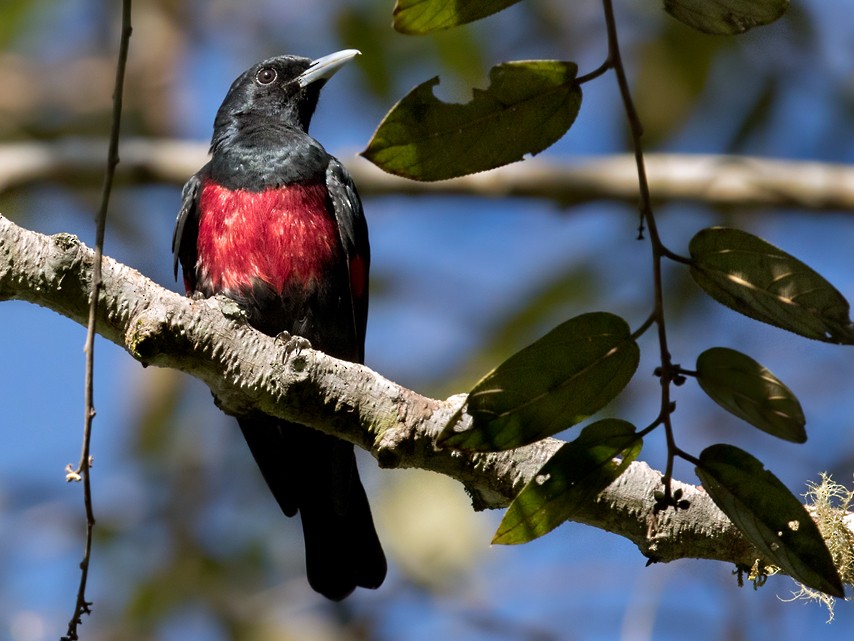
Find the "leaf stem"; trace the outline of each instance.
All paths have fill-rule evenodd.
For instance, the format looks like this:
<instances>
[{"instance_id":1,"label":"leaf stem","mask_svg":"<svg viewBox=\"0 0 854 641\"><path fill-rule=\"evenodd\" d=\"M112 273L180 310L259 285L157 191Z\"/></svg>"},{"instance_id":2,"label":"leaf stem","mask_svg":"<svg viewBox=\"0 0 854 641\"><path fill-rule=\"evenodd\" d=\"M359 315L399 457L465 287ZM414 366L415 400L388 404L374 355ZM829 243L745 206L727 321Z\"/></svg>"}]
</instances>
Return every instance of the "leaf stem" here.
<instances>
[{"instance_id":1,"label":"leaf stem","mask_svg":"<svg viewBox=\"0 0 854 641\"><path fill-rule=\"evenodd\" d=\"M601 65L592 71L576 78L576 83L580 85L600 77L609 71L613 67L610 54Z\"/></svg>"},{"instance_id":2,"label":"leaf stem","mask_svg":"<svg viewBox=\"0 0 854 641\"><path fill-rule=\"evenodd\" d=\"M636 341L639 337L645 333L656 321L656 315L653 311L647 318L631 335L631 339Z\"/></svg>"}]
</instances>

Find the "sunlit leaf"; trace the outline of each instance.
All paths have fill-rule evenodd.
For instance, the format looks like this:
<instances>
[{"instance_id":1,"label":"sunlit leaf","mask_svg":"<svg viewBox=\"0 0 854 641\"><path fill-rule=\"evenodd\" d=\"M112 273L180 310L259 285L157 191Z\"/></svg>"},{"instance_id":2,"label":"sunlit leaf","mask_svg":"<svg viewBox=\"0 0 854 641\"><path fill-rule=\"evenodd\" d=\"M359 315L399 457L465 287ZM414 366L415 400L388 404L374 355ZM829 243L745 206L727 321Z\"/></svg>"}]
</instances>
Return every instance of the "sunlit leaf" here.
<instances>
[{"instance_id":1,"label":"sunlit leaf","mask_svg":"<svg viewBox=\"0 0 854 641\"><path fill-rule=\"evenodd\" d=\"M806 442L805 419L800 403L790 389L778 379L767 369L751 358L737 351L726 348L716 347L705 351L697 359L697 380L701 387L710 397L727 410L763 431L783 439L799 443Z\"/></svg>"},{"instance_id":2,"label":"sunlit leaf","mask_svg":"<svg viewBox=\"0 0 854 641\"><path fill-rule=\"evenodd\" d=\"M849 317L849 303L830 283L804 263L760 238L739 230L723 228L710 228L699 231L690 242L690 253L693 260L691 274L697 284L716 300L747 316L810 338L831 343L854 344L854 328Z\"/></svg>"},{"instance_id":3,"label":"sunlit leaf","mask_svg":"<svg viewBox=\"0 0 854 641\"><path fill-rule=\"evenodd\" d=\"M565 322L531 345L511 357L486 376L471 390L464 405L451 419L439 438L440 445L463 449L485 451L505 450L527 444L551 435L578 423L603 407L625 387L638 366L639 350L625 321L610 313L597 312L582 315ZM464 411L473 419L468 423L461 421Z\"/></svg>"},{"instance_id":4,"label":"sunlit leaf","mask_svg":"<svg viewBox=\"0 0 854 641\"><path fill-rule=\"evenodd\" d=\"M696 471L705 489L718 506L768 561L778 566L804 585L833 596L844 597L841 581L825 543L815 523L799 500L769 471L753 456L733 446L718 443L702 451Z\"/></svg>"},{"instance_id":5,"label":"sunlit leaf","mask_svg":"<svg viewBox=\"0 0 854 641\"><path fill-rule=\"evenodd\" d=\"M449 28L471 22L486 17L518 2L520 0L397 0L393 12L393 25L396 30L402 33L416 35Z\"/></svg>"},{"instance_id":6,"label":"sunlit leaf","mask_svg":"<svg viewBox=\"0 0 854 641\"><path fill-rule=\"evenodd\" d=\"M730 35L742 33L752 28L770 23L780 18L789 6L789 0L664 0L664 7L667 12L685 24L706 33Z\"/></svg>"},{"instance_id":7,"label":"sunlit leaf","mask_svg":"<svg viewBox=\"0 0 854 641\"><path fill-rule=\"evenodd\" d=\"M578 66L571 62L549 61L505 62L491 69L489 89L473 89L473 99L465 104L448 104L437 99L432 90L440 81L436 77L418 86L393 107L385 117L362 155L387 172L422 181L435 181L483 171L521 160L525 154L537 154L562 137L575 120L581 104L581 89L575 80Z\"/></svg>"},{"instance_id":8,"label":"sunlit leaf","mask_svg":"<svg viewBox=\"0 0 854 641\"><path fill-rule=\"evenodd\" d=\"M571 517L580 507L590 502L619 476L640 453L642 441L637 437L634 426L623 420L605 419L587 426L576 440L565 444L549 459L536 476L519 493L509 507L492 541L497 544L513 544L524 543L544 535Z\"/></svg>"}]
</instances>

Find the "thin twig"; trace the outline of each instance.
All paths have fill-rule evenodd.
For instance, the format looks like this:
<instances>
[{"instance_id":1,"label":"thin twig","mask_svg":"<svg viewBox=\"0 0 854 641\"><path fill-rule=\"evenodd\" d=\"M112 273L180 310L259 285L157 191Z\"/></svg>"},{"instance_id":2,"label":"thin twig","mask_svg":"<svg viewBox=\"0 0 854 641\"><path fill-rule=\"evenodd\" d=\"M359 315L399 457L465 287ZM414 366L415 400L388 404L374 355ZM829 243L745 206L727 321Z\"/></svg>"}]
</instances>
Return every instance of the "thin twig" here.
<instances>
[{"instance_id":1,"label":"thin twig","mask_svg":"<svg viewBox=\"0 0 854 641\"><path fill-rule=\"evenodd\" d=\"M656 371L660 378L661 394L660 414L657 420L664 426L668 451L667 462L663 479L665 500L669 501L671 497L671 483L674 459L679 451L675 442L671 418L674 407L670 393L671 384L678 368L673 365L668 347L664 307L664 291L662 273L662 259L673 255L664 245L659 234L653 210L642 145L643 127L631 96L630 88L620 52L612 0L602 0L608 37L608 59L615 73L630 130L638 180L641 222L639 231L641 238L645 224L648 229L653 261L654 305L652 317L657 328L660 356L660 366Z\"/></svg>"},{"instance_id":2,"label":"thin twig","mask_svg":"<svg viewBox=\"0 0 854 641\"><path fill-rule=\"evenodd\" d=\"M102 283L102 263L106 221L115 170L119 162L118 148L122 110L124 81L131 31L131 0L122 0L122 27L115 79L111 128L106 170L103 183L101 202L96 221L96 234L95 257L92 272L87 336L84 349L85 355L84 430L81 457L76 470L67 468L67 480L82 480L86 518L86 532L84 554L80 564L81 573L73 615L69 621L67 633L62 641L75 641L79 640L78 627L82 622L82 616L91 612L92 602L85 599L95 522L91 491L90 469L91 465L90 446L91 442L92 422L96 413L94 405L94 344L97 327L98 304Z\"/></svg>"}]
</instances>

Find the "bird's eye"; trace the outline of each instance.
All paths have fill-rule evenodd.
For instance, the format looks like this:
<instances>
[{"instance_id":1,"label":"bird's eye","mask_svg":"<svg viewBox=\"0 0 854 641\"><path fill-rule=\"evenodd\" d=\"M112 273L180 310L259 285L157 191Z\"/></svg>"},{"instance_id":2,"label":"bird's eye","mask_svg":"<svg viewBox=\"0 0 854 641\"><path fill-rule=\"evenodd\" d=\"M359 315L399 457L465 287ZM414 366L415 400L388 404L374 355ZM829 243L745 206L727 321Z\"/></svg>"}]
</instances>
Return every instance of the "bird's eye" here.
<instances>
[{"instance_id":1,"label":"bird's eye","mask_svg":"<svg viewBox=\"0 0 854 641\"><path fill-rule=\"evenodd\" d=\"M268 85L275 81L277 77L277 73L275 69L270 67L264 67L257 72L256 77L256 82L261 85Z\"/></svg>"}]
</instances>

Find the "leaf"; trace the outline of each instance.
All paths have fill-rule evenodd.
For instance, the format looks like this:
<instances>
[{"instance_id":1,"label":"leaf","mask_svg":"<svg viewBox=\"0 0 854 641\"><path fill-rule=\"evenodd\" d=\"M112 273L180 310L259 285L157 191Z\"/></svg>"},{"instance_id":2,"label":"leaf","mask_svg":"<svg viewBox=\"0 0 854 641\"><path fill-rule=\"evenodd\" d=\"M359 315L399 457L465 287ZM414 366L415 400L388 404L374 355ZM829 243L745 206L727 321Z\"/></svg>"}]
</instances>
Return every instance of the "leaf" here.
<instances>
[{"instance_id":1,"label":"leaf","mask_svg":"<svg viewBox=\"0 0 854 641\"><path fill-rule=\"evenodd\" d=\"M798 443L806 442L805 419L800 403L790 389L759 363L739 352L728 348L716 347L705 351L698 357L696 366L698 382L707 395L728 411L760 429L782 439Z\"/></svg>"},{"instance_id":2,"label":"leaf","mask_svg":"<svg viewBox=\"0 0 854 641\"><path fill-rule=\"evenodd\" d=\"M472 22L498 12L518 2L517 0L397 0L393 12L393 26L399 32L411 35L420 35Z\"/></svg>"},{"instance_id":3,"label":"leaf","mask_svg":"<svg viewBox=\"0 0 854 641\"><path fill-rule=\"evenodd\" d=\"M639 350L625 321L614 314L599 312L581 315L565 322L534 343L509 358L475 385L462 408L456 412L438 438L439 445L460 449L483 451L497 451L521 446L554 434L581 421L603 407L619 394L634 374L639 360ZM472 420L467 424L461 421L463 412L467 412Z\"/></svg>"},{"instance_id":4,"label":"leaf","mask_svg":"<svg viewBox=\"0 0 854 641\"><path fill-rule=\"evenodd\" d=\"M716 227L702 230L691 240L689 247L692 259L691 274L696 283L717 301L749 317L813 339L831 343L854 344L854 328L849 317L850 308L846 299L826 280L802 262L760 238L739 230Z\"/></svg>"},{"instance_id":5,"label":"leaf","mask_svg":"<svg viewBox=\"0 0 854 641\"><path fill-rule=\"evenodd\" d=\"M363 155L386 172L421 181L441 180L492 169L522 159L525 154L537 154L559 140L574 122L581 104L581 88L576 82L577 65L571 62L549 61L504 62L490 69L490 87L485 90L473 89L473 100L464 104L446 104L435 97L432 89L440 82L437 77L422 83L399 101L383 119Z\"/></svg>"},{"instance_id":6,"label":"leaf","mask_svg":"<svg viewBox=\"0 0 854 641\"><path fill-rule=\"evenodd\" d=\"M764 469L762 463L746 452L730 445L719 444L708 447L701 454L696 471L704 487L715 503L767 560L778 566L802 584L830 595L844 598L843 587L829 551L815 523L799 500L771 472Z\"/></svg>"},{"instance_id":7,"label":"leaf","mask_svg":"<svg viewBox=\"0 0 854 641\"><path fill-rule=\"evenodd\" d=\"M687 25L705 33L730 35L743 33L752 28L771 23L783 15L788 8L789 0L664 0L664 7L673 17Z\"/></svg>"},{"instance_id":8,"label":"leaf","mask_svg":"<svg viewBox=\"0 0 854 641\"><path fill-rule=\"evenodd\" d=\"M548 460L536 476L523 488L510 505L493 539L493 544L515 544L524 543L544 535L571 517L580 507L594 500L597 495L617 478L640 453L642 442L631 423L616 419L605 419L587 426L576 440L565 444Z\"/></svg>"}]
</instances>

